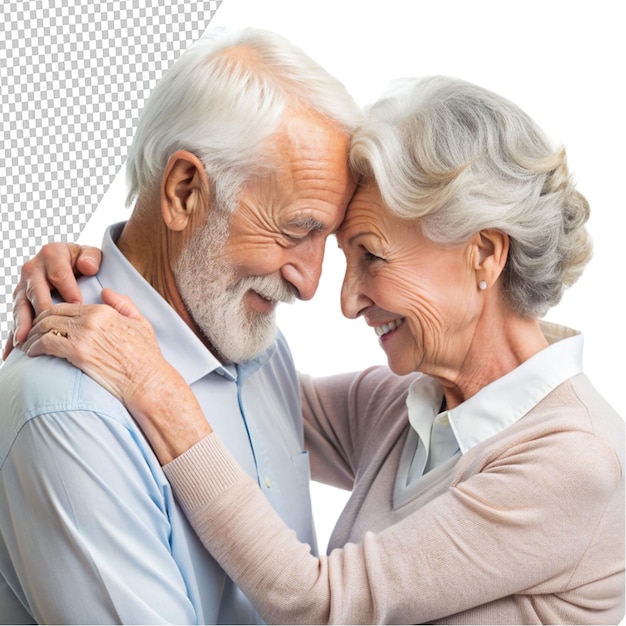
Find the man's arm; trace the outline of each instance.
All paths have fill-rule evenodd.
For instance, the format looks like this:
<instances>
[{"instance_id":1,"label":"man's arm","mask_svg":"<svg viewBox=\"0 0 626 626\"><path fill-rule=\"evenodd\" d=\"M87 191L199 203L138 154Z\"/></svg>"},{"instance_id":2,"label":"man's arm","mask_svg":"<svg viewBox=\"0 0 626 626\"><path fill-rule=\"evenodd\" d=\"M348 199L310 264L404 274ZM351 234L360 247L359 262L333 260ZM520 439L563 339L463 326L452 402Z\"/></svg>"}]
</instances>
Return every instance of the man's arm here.
<instances>
[{"instance_id":1,"label":"man's arm","mask_svg":"<svg viewBox=\"0 0 626 626\"><path fill-rule=\"evenodd\" d=\"M0 471L0 522L17 580L24 591L29 610L38 623L197 623L198 618L186 582L188 574L176 559L175 550L181 550L169 516L174 504L157 462L136 432L111 412L99 413L92 410L57 411L42 414L26 423L13 445ZM189 559L183 548L182 560Z\"/></svg>"},{"instance_id":2,"label":"man's arm","mask_svg":"<svg viewBox=\"0 0 626 626\"><path fill-rule=\"evenodd\" d=\"M5 361L13 347L24 341L32 325L34 318L52 305L51 291L56 290L65 302L81 302L82 298L74 275L95 275L99 269L101 261L101 251L97 248L75 244L51 243L42 247L38 254L23 265L20 279L13 293L14 302L13 307L14 328L9 336L3 352L3 357Z\"/></svg>"}]
</instances>

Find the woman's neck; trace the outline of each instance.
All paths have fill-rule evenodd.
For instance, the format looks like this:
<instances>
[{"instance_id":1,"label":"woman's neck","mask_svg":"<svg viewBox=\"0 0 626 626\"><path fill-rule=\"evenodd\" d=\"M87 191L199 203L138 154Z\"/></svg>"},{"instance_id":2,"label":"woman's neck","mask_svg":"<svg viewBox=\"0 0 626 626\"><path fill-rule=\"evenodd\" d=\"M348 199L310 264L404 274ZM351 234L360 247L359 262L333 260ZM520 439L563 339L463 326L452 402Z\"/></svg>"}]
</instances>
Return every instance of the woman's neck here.
<instances>
[{"instance_id":1,"label":"woman's neck","mask_svg":"<svg viewBox=\"0 0 626 626\"><path fill-rule=\"evenodd\" d=\"M548 346L539 324L539 320L535 318L524 318L509 312L498 315L484 316L479 321L472 336L469 348L460 366L454 371L443 371L435 375L443 385L446 405L446 409L452 409L477 393L482 388L512 371L535 354Z\"/></svg>"}]
</instances>

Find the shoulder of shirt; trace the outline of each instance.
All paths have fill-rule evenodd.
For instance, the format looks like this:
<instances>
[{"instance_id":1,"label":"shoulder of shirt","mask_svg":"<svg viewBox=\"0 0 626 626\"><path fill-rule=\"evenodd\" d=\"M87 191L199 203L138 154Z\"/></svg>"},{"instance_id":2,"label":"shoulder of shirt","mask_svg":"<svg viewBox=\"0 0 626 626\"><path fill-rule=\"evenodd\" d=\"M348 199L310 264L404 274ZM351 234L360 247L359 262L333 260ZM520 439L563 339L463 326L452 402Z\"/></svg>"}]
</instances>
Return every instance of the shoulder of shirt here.
<instances>
[{"instance_id":1,"label":"shoulder of shirt","mask_svg":"<svg viewBox=\"0 0 626 626\"><path fill-rule=\"evenodd\" d=\"M92 412L110 418L127 426L134 423L126 409L115 397L73 365L63 359L45 356L30 357L16 349L10 356L0 370L0 397L4 398L0 412L0 442L8 446L22 426L31 420L51 413L85 411Z\"/></svg>"}]
</instances>

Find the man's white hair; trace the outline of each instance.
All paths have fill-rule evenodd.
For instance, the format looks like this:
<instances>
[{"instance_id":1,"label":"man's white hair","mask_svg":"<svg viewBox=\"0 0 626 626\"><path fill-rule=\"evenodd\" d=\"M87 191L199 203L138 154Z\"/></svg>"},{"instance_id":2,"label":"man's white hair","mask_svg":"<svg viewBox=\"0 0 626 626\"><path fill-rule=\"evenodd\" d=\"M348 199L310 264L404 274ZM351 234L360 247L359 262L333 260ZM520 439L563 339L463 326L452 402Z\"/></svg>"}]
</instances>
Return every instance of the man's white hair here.
<instances>
[{"instance_id":1,"label":"man's white hair","mask_svg":"<svg viewBox=\"0 0 626 626\"><path fill-rule=\"evenodd\" d=\"M360 109L342 84L291 42L274 33L257 29L245 29L237 33L217 29L199 40L175 62L155 87L142 112L127 162L128 206L132 205L142 191L153 189L160 181L170 156L179 149L189 150L201 159L211 182L215 201L223 208L231 209L245 182L272 169L274 156L265 141L276 132L286 108L303 108L316 112L350 134L361 121Z\"/></svg>"}]
</instances>

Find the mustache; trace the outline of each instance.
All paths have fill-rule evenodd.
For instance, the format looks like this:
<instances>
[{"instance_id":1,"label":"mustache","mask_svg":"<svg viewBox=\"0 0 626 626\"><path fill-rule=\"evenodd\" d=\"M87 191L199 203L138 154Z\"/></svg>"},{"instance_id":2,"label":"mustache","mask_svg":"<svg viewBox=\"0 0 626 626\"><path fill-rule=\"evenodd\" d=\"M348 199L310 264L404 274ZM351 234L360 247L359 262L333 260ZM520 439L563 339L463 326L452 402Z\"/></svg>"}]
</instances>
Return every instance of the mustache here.
<instances>
[{"instance_id":1,"label":"mustache","mask_svg":"<svg viewBox=\"0 0 626 626\"><path fill-rule=\"evenodd\" d=\"M295 287L281 278L276 276L254 276L243 279L237 286L241 292L252 290L256 292L265 298L275 301L290 304L296 301L297 295L297 291Z\"/></svg>"}]
</instances>

